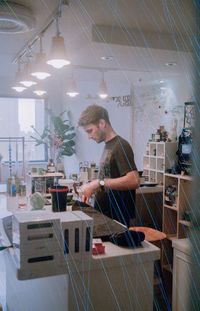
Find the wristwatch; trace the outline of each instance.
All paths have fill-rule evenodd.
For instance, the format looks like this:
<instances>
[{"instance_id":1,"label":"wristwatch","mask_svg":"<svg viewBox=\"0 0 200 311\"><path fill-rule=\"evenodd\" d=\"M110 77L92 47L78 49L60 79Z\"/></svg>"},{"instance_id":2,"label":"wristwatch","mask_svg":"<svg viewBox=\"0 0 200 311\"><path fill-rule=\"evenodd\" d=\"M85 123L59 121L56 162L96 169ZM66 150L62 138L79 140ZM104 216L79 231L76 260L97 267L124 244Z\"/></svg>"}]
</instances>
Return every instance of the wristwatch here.
<instances>
[{"instance_id":1,"label":"wristwatch","mask_svg":"<svg viewBox=\"0 0 200 311\"><path fill-rule=\"evenodd\" d=\"M104 180L99 180L99 183L101 190L104 190L105 182Z\"/></svg>"}]
</instances>

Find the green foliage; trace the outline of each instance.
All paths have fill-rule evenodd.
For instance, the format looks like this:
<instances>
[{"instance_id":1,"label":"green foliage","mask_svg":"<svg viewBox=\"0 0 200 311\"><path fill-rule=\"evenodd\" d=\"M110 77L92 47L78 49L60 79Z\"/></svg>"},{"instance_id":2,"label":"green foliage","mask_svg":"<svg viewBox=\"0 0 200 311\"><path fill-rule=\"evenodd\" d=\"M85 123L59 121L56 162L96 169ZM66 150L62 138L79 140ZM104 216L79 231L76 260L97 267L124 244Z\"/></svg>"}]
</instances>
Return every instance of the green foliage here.
<instances>
[{"instance_id":1,"label":"green foliage","mask_svg":"<svg viewBox=\"0 0 200 311\"><path fill-rule=\"evenodd\" d=\"M71 125L70 121L62 118L65 112L65 111L60 114L57 117L50 109L46 109L46 110L50 117L50 126L45 126L41 135L32 125L32 127L37 136L31 136L31 138L35 140L36 144L36 146L43 144L47 146L50 152L51 157L55 160L57 160L63 156L72 156L75 152L75 136L76 138L75 128Z\"/></svg>"}]
</instances>

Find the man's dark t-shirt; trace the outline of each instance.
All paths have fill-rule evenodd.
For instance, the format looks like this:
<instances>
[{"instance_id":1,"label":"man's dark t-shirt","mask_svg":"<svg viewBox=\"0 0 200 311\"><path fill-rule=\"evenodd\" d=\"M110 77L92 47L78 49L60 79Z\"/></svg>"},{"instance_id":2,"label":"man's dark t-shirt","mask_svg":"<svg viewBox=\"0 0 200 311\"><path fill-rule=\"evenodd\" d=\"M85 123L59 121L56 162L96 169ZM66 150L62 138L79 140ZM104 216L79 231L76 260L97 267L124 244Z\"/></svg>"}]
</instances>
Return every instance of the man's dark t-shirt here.
<instances>
[{"instance_id":1,"label":"man's dark t-shirt","mask_svg":"<svg viewBox=\"0 0 200 311\"><path fill-rule=\"evenodd\" d=\"M119 136L115 136L111 141L106 142L105 146L100 162L99 179L110 178L116 178L124 176L131 171L137 170L134 160L134 155L132 149L130 145L126 140ZM97 191L95 198L95 209L100 211L107 216L112 218L128 226L131 219L135 217L135 190L130 190L122 191L105 188L105 191Z\"/></svg>"}]
</instances>

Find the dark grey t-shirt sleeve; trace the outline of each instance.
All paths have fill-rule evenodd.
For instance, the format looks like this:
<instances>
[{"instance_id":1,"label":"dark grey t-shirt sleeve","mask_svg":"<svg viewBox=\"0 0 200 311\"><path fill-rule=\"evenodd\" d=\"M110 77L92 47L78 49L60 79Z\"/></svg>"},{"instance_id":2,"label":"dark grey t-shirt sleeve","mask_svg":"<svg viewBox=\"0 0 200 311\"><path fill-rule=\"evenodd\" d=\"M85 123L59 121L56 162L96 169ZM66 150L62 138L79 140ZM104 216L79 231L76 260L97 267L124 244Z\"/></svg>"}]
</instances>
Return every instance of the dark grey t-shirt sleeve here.
<instances>
[{"instance_id":1,"label":"dark grey t-shirt sleeve","mask_svg":"<svg viewBox=\"0 0 200 311\"><path fill-rule=\"evenodd\" d=\"M128 172L137 170L134 159L134 154L132 149L130 145L127 141L123 140L124 141L120 140L118 145L116 147L114 154L115 159L121 176L123 176L127 174Z\"/></svg>"}]
</instances>

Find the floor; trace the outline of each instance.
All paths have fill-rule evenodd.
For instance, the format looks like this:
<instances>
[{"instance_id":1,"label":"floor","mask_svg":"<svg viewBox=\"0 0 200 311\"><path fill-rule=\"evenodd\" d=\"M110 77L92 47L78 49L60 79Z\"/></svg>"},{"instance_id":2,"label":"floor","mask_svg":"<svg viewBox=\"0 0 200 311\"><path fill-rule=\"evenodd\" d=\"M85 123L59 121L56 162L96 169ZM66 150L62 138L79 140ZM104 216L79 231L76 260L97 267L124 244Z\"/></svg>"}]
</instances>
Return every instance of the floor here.
<instances>
[{"instance_id":1,"label":"floor","mask_svg":"<svg viewBox=\"0 0 200 311\"><path fill-rule=\"evenodd\" d=\"M168 292L170 291L165 288L167 288L165 284L164 286L162 282L155 286L154 287L154 302L153 311L170 311L172 310L171 301L171 293ZM171 287L168 283L168 288ZM167 279L163 280L166 281L166 280Z\"/></svg>"}]
</instances>

